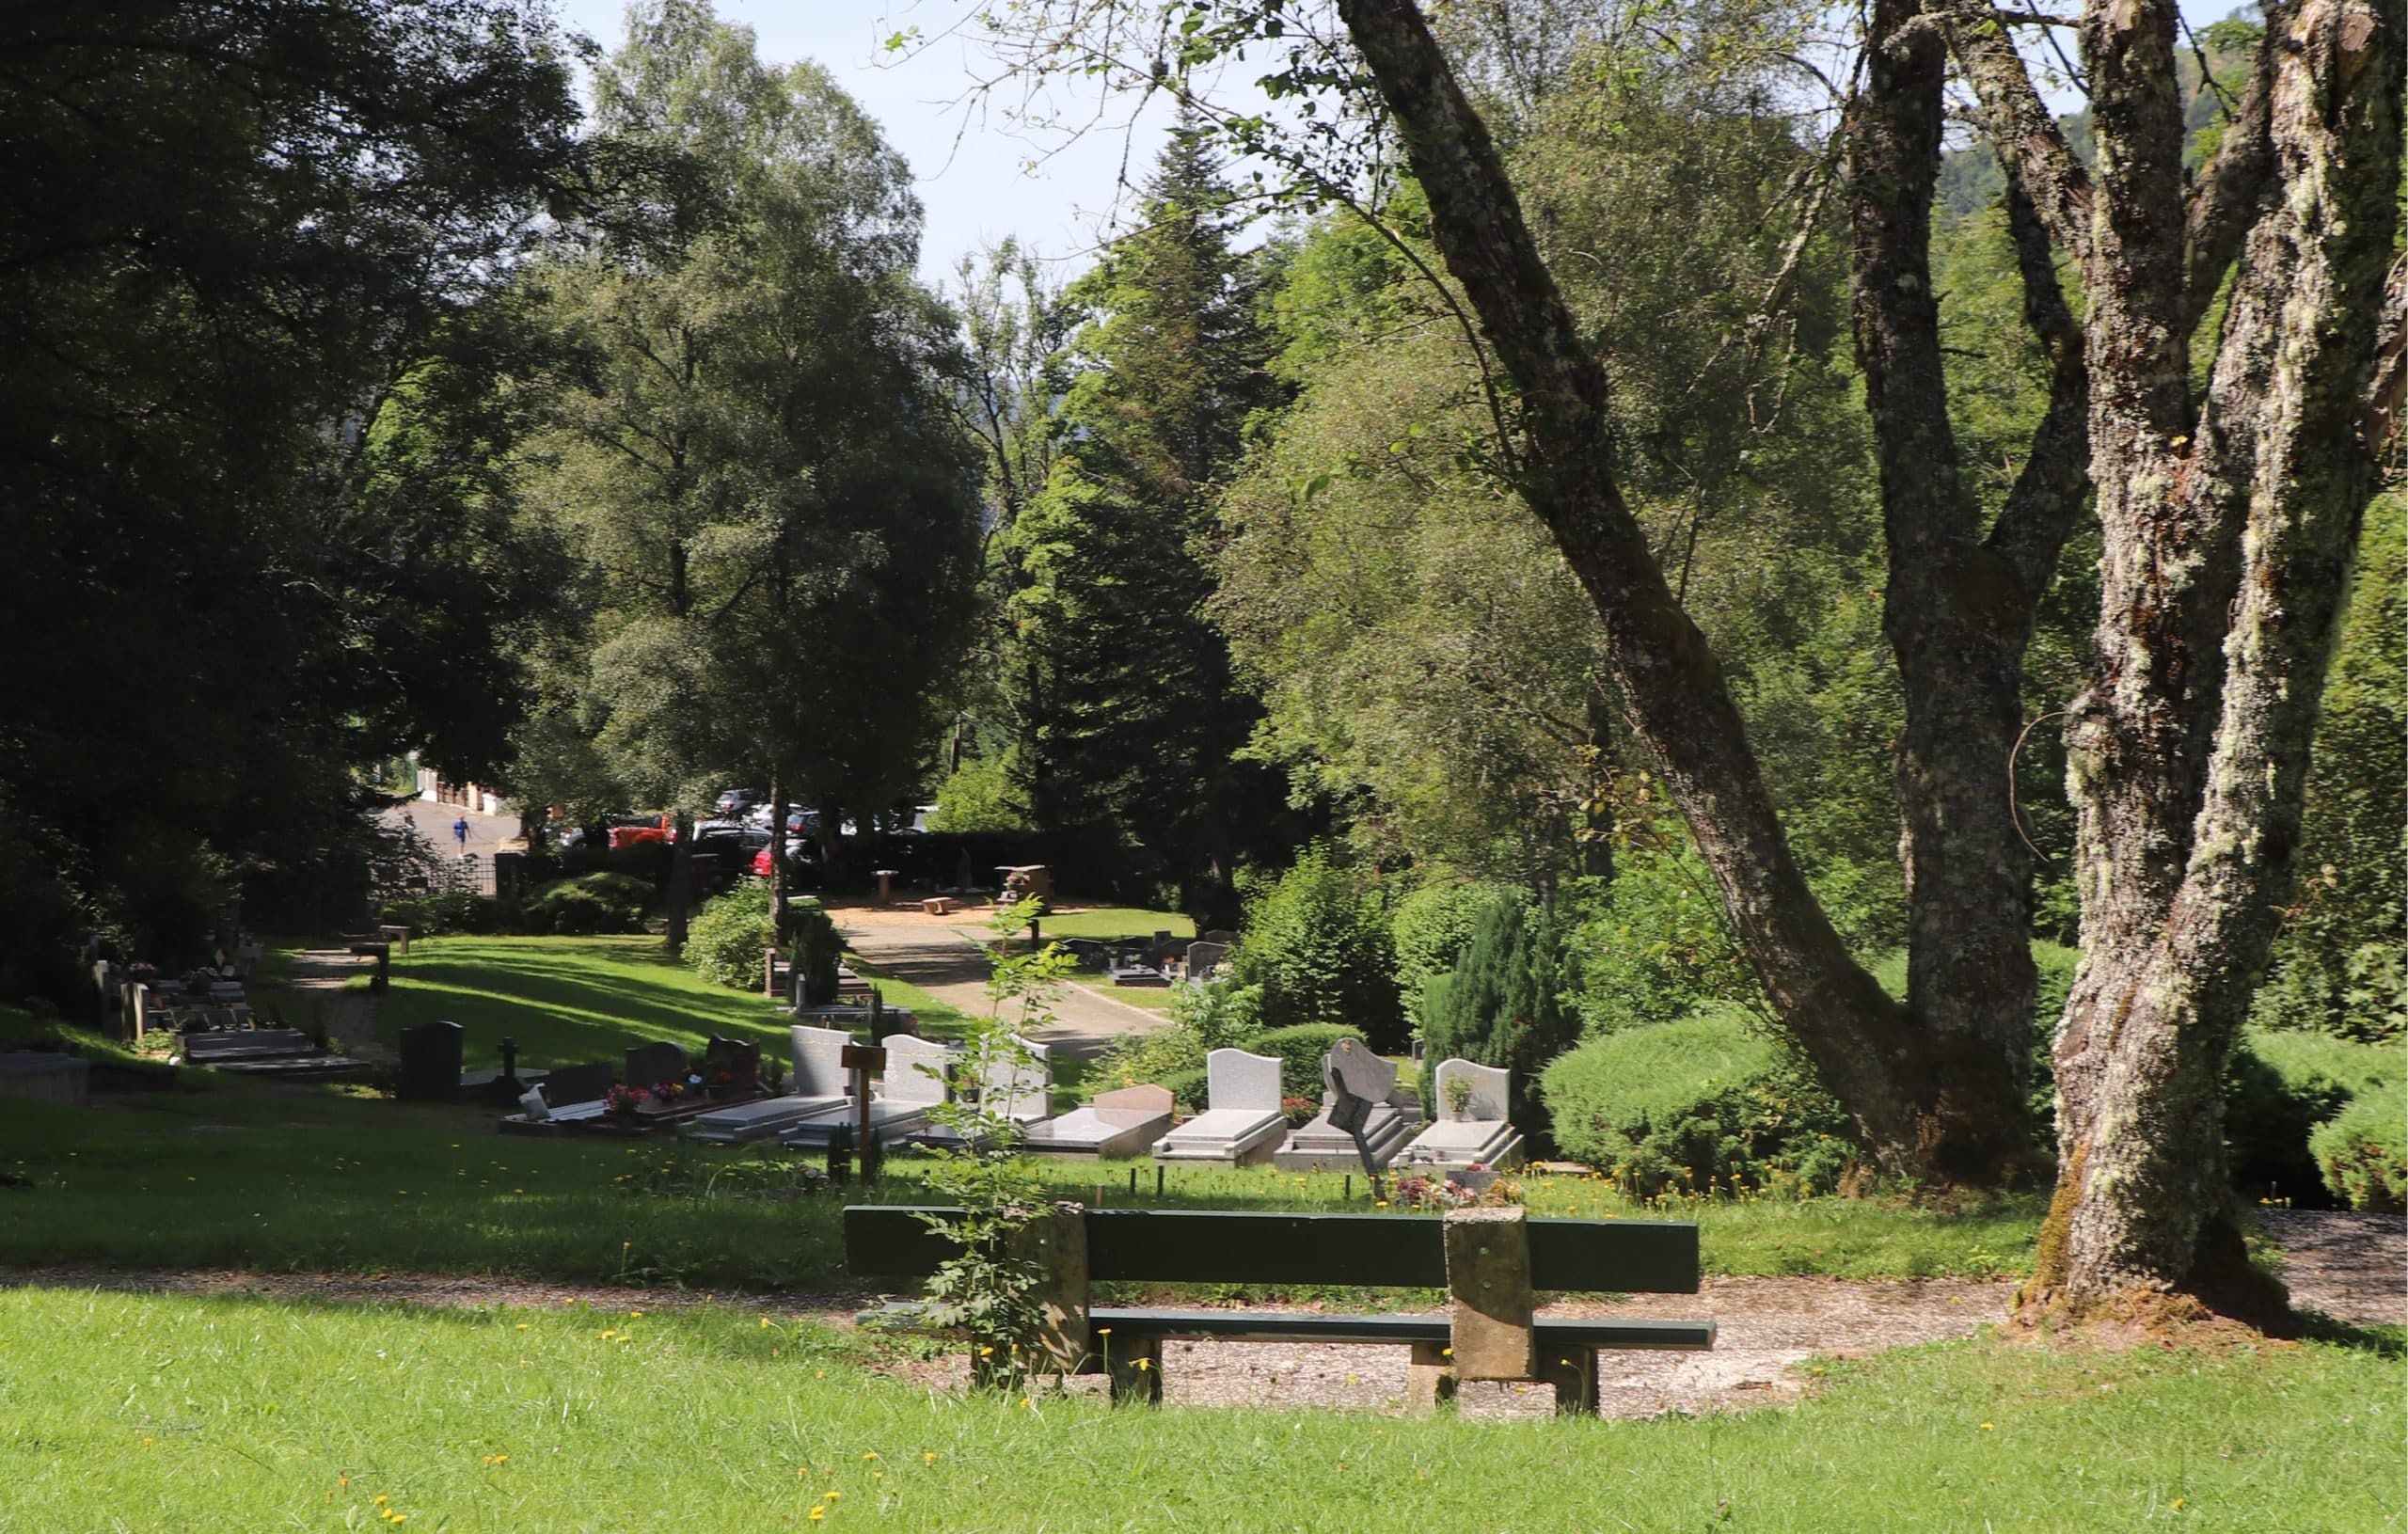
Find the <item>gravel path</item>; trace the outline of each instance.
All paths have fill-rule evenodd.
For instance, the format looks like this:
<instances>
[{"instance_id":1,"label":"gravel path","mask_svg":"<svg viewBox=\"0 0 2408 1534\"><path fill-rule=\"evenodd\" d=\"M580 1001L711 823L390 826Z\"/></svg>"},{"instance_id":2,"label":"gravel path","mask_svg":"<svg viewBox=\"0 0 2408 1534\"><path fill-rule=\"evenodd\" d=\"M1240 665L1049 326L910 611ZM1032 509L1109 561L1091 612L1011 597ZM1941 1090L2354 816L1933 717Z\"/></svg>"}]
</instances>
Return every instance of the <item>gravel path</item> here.
<instances>
[{"instance_id":1,"label":"gravel path","mask_svg":"<svg viewBox=\"0 0 2408 1534\"><path fill-rule=\"evenodd\" d=\"M984 988L990 966L976 938L962 928L963 915L927 916L915 908L838 906L832 912L844 932L848 946L881 974L911 984L967 1014L982 1015L990 1004ZM1122 1036L1167 1027L1168 1018L1074 985L1066 987L1053 1006L1059 1022L1029 1036L1061 1056L1090 1060Z\"/></svg>"}]
</instances>

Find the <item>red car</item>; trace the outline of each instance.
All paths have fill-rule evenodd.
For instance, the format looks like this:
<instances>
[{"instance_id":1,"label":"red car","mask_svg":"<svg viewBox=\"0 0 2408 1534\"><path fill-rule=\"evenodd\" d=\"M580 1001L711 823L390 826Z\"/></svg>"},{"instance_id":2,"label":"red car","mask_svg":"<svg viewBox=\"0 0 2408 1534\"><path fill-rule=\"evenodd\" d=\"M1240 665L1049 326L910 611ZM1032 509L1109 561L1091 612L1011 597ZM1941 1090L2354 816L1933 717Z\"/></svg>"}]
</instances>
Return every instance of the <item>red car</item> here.
<instances>
[{"instance_id":1,"label":"red car","mask_svg":"<svg viewBox=\"0 0 2408 1534\"><path fill-rule=\"evenodd\" d=\"M612 826L609 831L609 846L613 850L647 843L670 843L675 840L673 821L671 815L664 814L657 817L657 823Z\"/></svg>"}]
</instances>

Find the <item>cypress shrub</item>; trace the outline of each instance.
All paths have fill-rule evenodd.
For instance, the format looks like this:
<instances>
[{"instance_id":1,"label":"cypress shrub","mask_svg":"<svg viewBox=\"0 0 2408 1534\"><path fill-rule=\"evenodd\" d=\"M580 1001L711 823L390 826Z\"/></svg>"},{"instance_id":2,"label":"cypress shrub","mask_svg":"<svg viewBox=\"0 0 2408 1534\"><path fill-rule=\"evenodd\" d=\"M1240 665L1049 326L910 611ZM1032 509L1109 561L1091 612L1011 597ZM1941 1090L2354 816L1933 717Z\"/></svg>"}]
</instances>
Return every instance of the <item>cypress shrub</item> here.
<instances>
[{"instance_id":1,"label":"cypress shrub","mask_svg":"<svg viewBox=\"0 0 2408 1534\"><path fill-rule=\"evenodd\" d=\"M1491 899L1452 973L1425 988L1422 1029L1426 1057L1433 1066L1451 1056L1511 1070L1511 1115L1527 1135L1545 1136L1547 1115L1531 1087L1538 1071L1578 1040L1578 1018L1560 995L1565 980L1561 941L1550 915L1513 892Z\"/></svg>"}]
</instances>

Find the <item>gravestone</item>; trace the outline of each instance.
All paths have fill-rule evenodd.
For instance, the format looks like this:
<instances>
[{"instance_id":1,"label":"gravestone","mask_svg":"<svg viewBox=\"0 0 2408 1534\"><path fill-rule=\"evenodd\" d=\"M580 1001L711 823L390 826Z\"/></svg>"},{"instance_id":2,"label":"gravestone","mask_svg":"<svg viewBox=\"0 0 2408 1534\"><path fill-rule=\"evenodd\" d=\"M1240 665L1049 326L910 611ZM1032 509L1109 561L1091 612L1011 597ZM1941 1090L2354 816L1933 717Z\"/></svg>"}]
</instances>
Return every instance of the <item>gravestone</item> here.
<instances>
[{"instance_id":1,"label":"gravestone","mask_svg":"<svg viewBox=\"0 0 2408 1534\"><path fill-rule=\"evenodd\" d=\"M399 1069L396 1095L404 1102L448 1102L459 1099L465 1029L455 1021L441 1020L402 1030L398 1036Z\"/></svg>"},{"instance_id":2,"label":"gravestone","mask_svg":"<svg viewBox=\"0 0 2408 1534\"><path fill-rule=\"evenodd\" d=\"M915 1105L923 1109L945 1102L956 1052L937 1043L908 1035L890 1035L882 1040L887 1052L881 1095L888 1103Z\"/></svg>"},{"instance_id":3,"label":"gravestone","mask_svg":"<svg viewBox=\"0 0 2408 1534\"><path fill-rule=\"evenodd\" d=\"M1359 1040L1342 1037L1323 1060L1324 1105L1320 1115L1291 1133L1273 1160L1280 1169L1292 1172L1342 1171L1358 1165L1373 1177L1374 1197L1378 1196L1378 1174L1397 1156L1408 1136L1408 1126L1397 1106L1396 1067Z\"/></svg>"},{"instance_id":4,"label":"gravestone","mask_svg":"<svg viewBox=\"0 0 2408 1534\"><path fill-rule=\"evenodd\" d=\"M741 1041L715 1035L707 1042L699 1068L706 1089L730 1094L748 1094L758 1091L762 1047L758 1042ZM720 1081L721 1074L726 1074L727 1081Z\"/></svg>"},{"instance_id":5,"label":"gravestone","mask_svg":"<svg viewBox=\"0 0 2408 1534\"><path fill-rule=\"evenodd\" d=\"M1434 1076L1435 1114L1445 1119L1468 1122L1500 1121L1508 1116L1510 1074L1505 1067L1483 1066L1459 1058L1450 1058L1438 1067ZM1463 1099L1460 1109L1456 1103L1459 1097Z\"/></svg>"},{"instance_id":6,"label":"gravestone","mask_svg":"<svg viewBox=\"0 0 2408 1534\"><path fill-rule=\"evenodd\" d=\"M627 1049L625 1057L625 1082L628 1086L648 1091L655 1083L666 1081L683 1085L689 1072L689 1061L685 1051L673 1041L656 1041Z\"/></svg>"},{"instance_id":7,"label":"gravestone","mask_svg":"<svg viewBox=\"0 0 2408 1534\"><path fill-rule=\"evenodd\" d=\"M606 1061L554 1068L546 1078L541 1089L547 1103L554 1109L602 1100L613 1082L612 1068Z\"/></svg>"},{"instance_id":8,"label":"gravestone","mask_svg":"<svg viewBox=\"0 0 2408 1534\"><path fill-rule=\"evenodd\" d=\"M849 1032L795 1024L789 1029L791 1055L791 1094L800 1098L848 1096L849 1079L842 1062L842 1051L852 1043Z\"/></svg>"},{"instance_id":9,"label":"gravestone","mask_svg":"<svg viewBox=\"0 0 2408 1534\"><path fill-rule=\"evenodd\" d=\"M1185 974L1190 981L1200 982L1210 977L1228 958L1231 951L1229 945L1200 941L1188 945L1185 956Z\"/></svg>"},{"instance_id":10,"label":"gravestone","mask_svg":"<svg viewBox=\"0 0 2408 1534\"><path fill-rule=\"evenodd\" d=\"M1211 1111L1236 1110L1277 1113L1281 1107L1281 1061L1275 1057L1257 1055L1233 1047L1212 1051L1207 1056L1208 1106Z\"/></svg>"},{"instance_id":11,"label":"gravestone","mask_svg":"<svg viewBox=\"0 0 2408 1534\"><path fill-rule=\"evenodd\" d=\"M988 1112L1026 1123L1044 1119L1050 1113L1050 1046L1032 1042L1014 1035L1009 1036L1024 1054L1009 1054L990 1064L984 1084L984 1107Z\"/></svg>"},{"instance_id":12,"label":"gravestone","mask_svg":"<svg viewBox=\"0 0 2408 1534\"><path fill-rule=\"evenodd\" d=\"M1508 1119L1510 1076L1508 1070L1451 1057L1438 1066L1432 1077L1431 1107L1437 1116L1403 1152L1400 1162L1456 1169L1481 1167L1494 1171L1519 1164L1524 1143Z\"/></svg>"}]
</instances>

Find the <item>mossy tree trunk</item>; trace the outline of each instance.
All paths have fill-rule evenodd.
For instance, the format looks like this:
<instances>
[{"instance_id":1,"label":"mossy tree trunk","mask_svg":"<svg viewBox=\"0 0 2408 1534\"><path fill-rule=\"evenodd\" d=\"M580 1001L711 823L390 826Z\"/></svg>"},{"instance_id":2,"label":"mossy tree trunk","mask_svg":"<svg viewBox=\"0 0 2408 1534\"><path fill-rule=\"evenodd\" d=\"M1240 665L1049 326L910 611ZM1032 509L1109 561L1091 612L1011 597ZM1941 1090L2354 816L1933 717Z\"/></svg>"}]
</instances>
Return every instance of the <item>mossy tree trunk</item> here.
<instances>
[{"instance_id":1,"label":"mossy tree trunk","mask_svg":"<svg viewBox=\"0 0 2408 1534\"><path fill-rule=\"evenodd\" d=\"M2061 1147L2059 1183L2024 1307L2036 1318L2209 1308L2263 1322L2282 1317L2281 1289L2247 1268L2223 1157L2220 1082L2289 893L2312 735L2351 559L2388 425L2368 410L2377 329L2400 190L2403 24L2400 0L2311 0L2273 8L2258 66L2215 164L2186 182L2172 0L2093 0L2081 26L2095 103L2097 178L2067 150L1992 11L1955 0L1950 35L2004 155L2017 161L2057 240L2081 264L2089 303L2090 435L2104 550L2091 673L2067 725L2085 955L2055 1043ZM2203 396L2190 385L2192 336L2237 258L2219 345Z\"/></svg>"}]
</instances>

